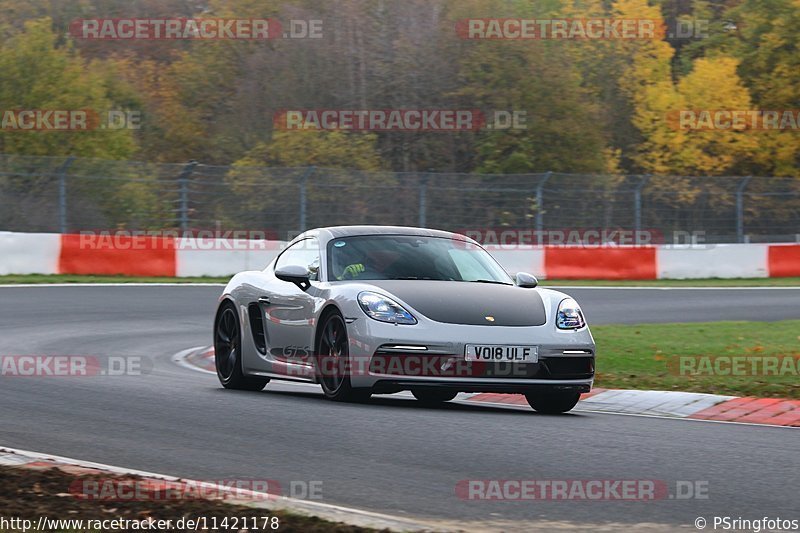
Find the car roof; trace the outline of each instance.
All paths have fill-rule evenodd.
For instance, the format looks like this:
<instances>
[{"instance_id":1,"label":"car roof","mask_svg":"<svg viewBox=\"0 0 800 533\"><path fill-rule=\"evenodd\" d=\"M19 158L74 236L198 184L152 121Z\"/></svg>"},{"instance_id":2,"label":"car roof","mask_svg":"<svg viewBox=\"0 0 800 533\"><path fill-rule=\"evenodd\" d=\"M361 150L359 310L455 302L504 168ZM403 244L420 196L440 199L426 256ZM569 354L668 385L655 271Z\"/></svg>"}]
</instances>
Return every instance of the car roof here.
<instances>
[{"instance_id":1,"label":"car roof","mask_svg":"<svg viewBox=\"0 0 800 533\"><path fill-rule=\"evenodd\" d=\"M376 235L400 235L430 237L446 238L453 239L475 243L475 241L463 235L446 231L426 228L398 226L358 225L350 226L336 226L320 228L307 231L300 235L295 240L316 235L324 240L357 236Z\"/></svg>"}]
</instances>

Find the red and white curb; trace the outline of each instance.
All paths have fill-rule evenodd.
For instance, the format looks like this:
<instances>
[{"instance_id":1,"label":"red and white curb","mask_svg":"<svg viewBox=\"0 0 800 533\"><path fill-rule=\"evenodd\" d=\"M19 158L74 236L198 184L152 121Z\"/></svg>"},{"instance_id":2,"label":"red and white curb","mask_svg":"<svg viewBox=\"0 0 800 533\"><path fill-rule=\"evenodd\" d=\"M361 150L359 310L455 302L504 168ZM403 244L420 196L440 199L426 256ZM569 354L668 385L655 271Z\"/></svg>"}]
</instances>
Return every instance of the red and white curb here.
<instances>
[{"instance_id":1,"label":"red and white curb","mask_svg":"<svg viewBox=\"0 0 800 533\"><path fill-rule=\"evenodd\" d=\"M800 427L800 401L787 399L744 397L674 391L621 390L596 388L590 393L583 395L575 411L691 419L791 427ZM192 369L215 374L214 347L199 347L181 352L172 359L177 363ZM529 406L524 396L517 394L480 393L460 396L461 400L506 406Z\"/></svg>"},{"instance_id":2,"label":"red and white curb","mask_svg":"<svg viewBox=\"0 0 800 533\"><path fill-rule=\"evenodd\" d=\"M216 374L214 348L212 347L202 346L180 351L172 357L172 361L181 366L197 371L207 373Z\"/></svg>"},{"instance_id":3,"label":"red and white curb","mask_svg":"<svg viewBox=\"0 0 800 533\"><path fill-rule=\"evenodd\" d=\"M210 482L190 480L167 475L103 464L13 448L0 447L0 465L37 470L56 468L69 474L80 476L104 474L118 476L135 476L143 478L144 483L150 482L154 485L165 482L181 483L202 489L204 493L217 495L215 499L225 503L272 510L282 510L298 514L318 517L329 521L346 523L351 525L382 530L386 529L394 531L454 531L440 523L426 522L314 501L304 500L227 486Z\"/></svg>"},{"instance_id":4,"label":"red and white curb","mask_svg":"<svg viewBox=\"0 0 800 533\"><path fill-rule=\"evenodd\" d=\"M672 418L773 426L800 427L800 400L727 396L710 394L673 391L607 390L596 388L591 393L583 395L575 411L613 414ZM522 395L485 393L471 396L469 401L508 406L528 406L526 399Z\"/></svg>"}]
</instances>

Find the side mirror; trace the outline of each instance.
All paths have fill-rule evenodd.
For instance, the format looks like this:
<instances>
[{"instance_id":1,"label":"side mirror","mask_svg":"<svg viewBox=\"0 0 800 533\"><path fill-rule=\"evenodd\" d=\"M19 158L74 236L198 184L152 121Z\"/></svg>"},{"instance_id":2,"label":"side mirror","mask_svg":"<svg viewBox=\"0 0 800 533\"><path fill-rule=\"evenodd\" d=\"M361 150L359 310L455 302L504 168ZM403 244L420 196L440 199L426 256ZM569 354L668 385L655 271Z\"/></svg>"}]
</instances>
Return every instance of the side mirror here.
<instances>
[{"instance_id":1,"label":"side mirror","mask_svg":"<svg viewBox=\"0 0 800 533\"><path fill-rule=\"evenodd\" d=\"M522 288L534 288L538 286L538 281L536 277L530 274L524 272L516 273L516 285Z\"/></svg>"},{"instance_id":2,"label":"side mirror","mask_svg":"<svg viewBox=\"0 0 800 533\"><path fill-rule=\"evenodd\" d=\"M310 273L306 268L296 265L289 265L275 270L275 276L280 280L292 283L298 286L301 290L306 291L310 286Z\"/></svg>"}]
</instances>

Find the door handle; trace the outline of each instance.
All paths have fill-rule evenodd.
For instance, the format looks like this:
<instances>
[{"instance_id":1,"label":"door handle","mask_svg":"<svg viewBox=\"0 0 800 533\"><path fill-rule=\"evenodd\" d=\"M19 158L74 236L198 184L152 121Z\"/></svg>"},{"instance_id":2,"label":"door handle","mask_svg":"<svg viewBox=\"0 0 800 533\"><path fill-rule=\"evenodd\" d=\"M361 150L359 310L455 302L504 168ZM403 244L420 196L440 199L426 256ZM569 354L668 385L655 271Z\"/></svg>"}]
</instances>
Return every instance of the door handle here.
<instances>
[{"instance_id":1,"label":"door handle","mask_svg":"<svg viewBox=\"0 0 800 533\"><path fill-rule=\"evenodd\" d=\"M270 298L265 296L263 296L258 299L258 303L261 304L266 305L270 305Z\"/></svg>"}]
</instances>

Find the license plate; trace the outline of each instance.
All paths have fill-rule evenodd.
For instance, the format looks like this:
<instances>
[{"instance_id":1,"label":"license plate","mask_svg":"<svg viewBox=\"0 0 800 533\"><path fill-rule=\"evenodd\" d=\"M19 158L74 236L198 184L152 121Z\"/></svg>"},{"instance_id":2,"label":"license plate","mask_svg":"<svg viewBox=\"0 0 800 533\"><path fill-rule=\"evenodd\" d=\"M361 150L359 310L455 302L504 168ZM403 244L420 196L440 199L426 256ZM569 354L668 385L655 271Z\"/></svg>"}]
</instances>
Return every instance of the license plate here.
<instances>
[{"instance_id":1,"label":"license plate","mask_svg":"<svg viewBox=\"0 0 800 533\"><path fill-rule=\"evenodd\" d=\"M517 346L495 345L466 345L465 359L469 361L494 362L538 363L538 346Z\"/></svg>"}]
</instances>

